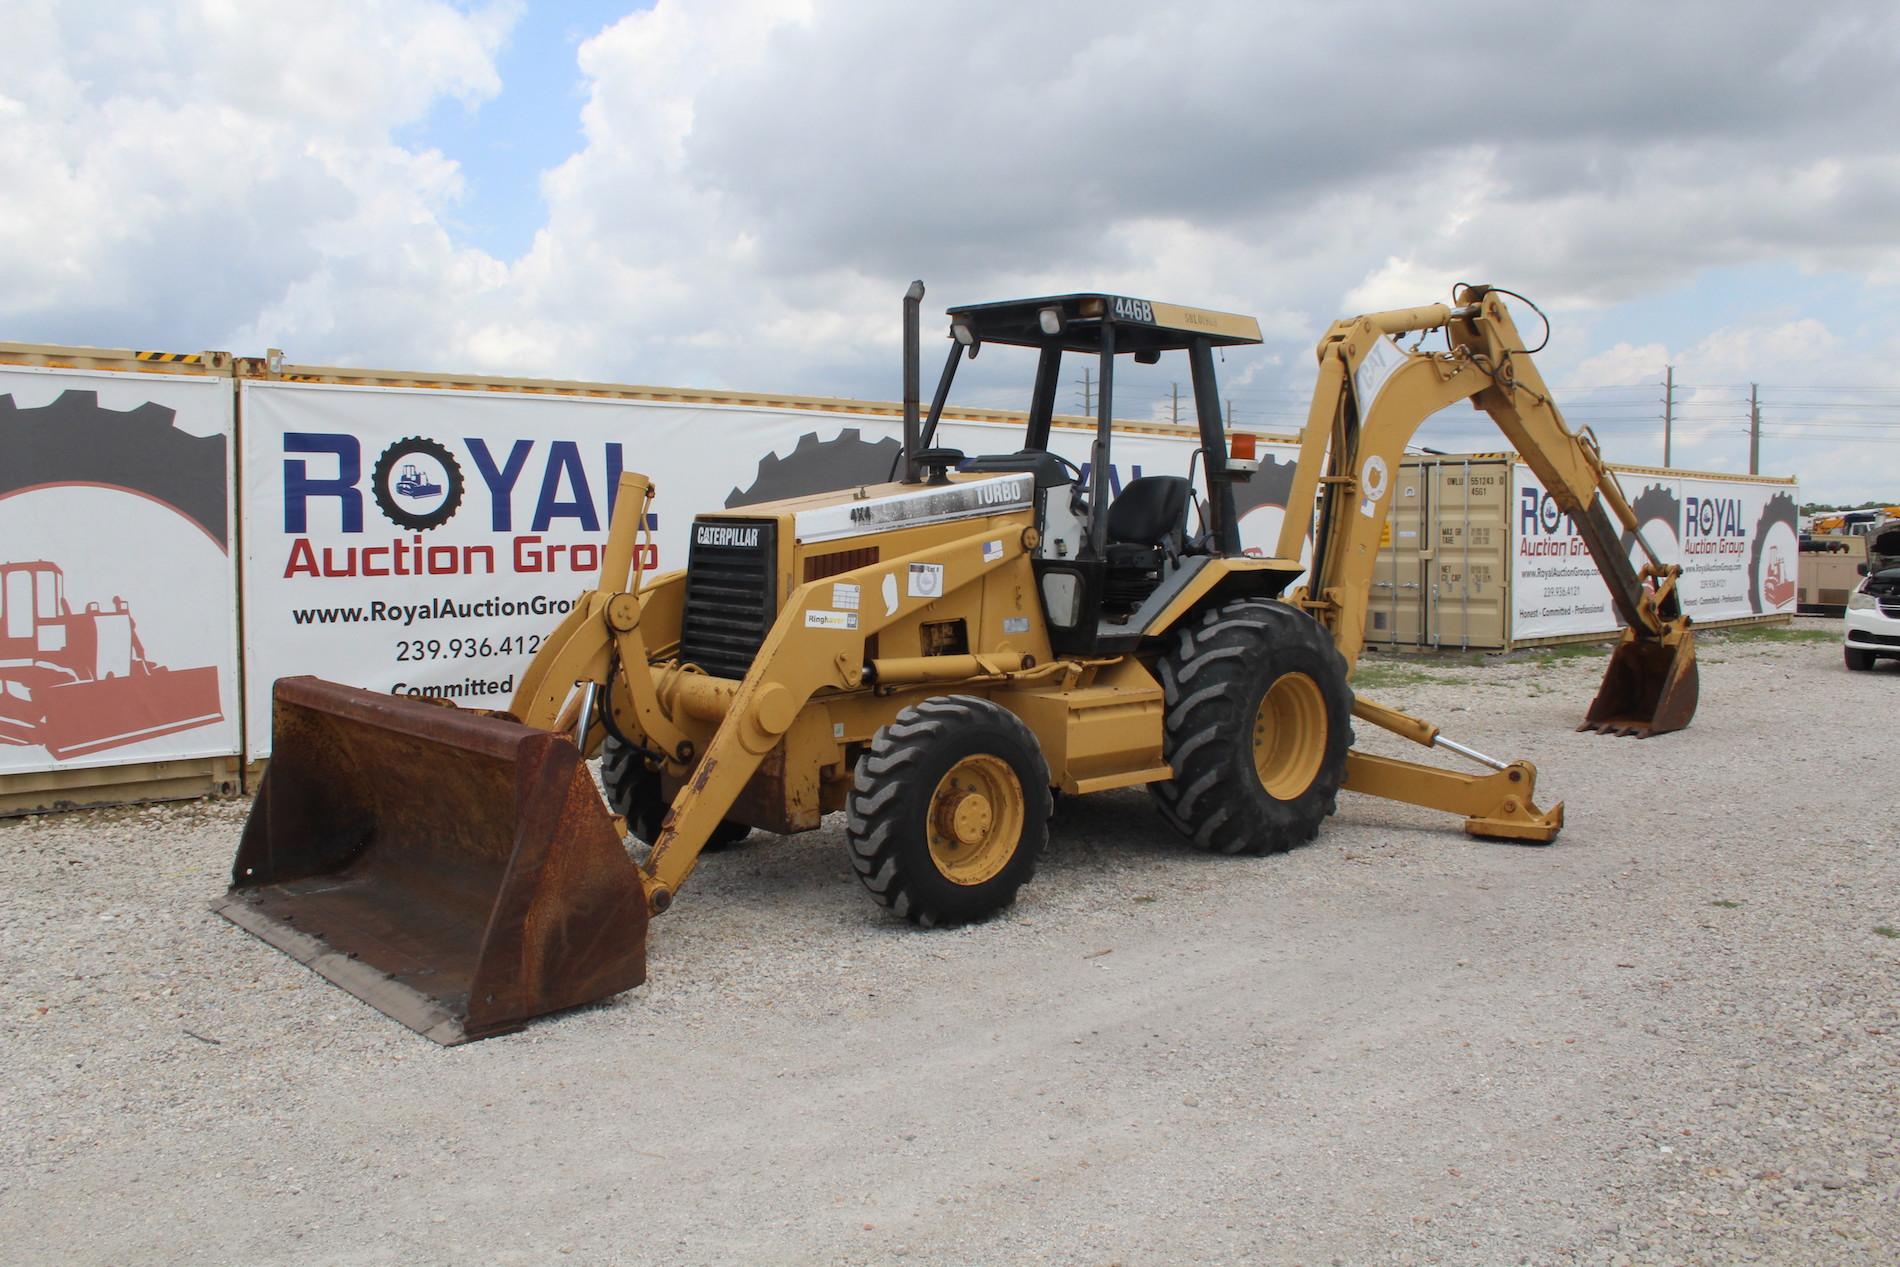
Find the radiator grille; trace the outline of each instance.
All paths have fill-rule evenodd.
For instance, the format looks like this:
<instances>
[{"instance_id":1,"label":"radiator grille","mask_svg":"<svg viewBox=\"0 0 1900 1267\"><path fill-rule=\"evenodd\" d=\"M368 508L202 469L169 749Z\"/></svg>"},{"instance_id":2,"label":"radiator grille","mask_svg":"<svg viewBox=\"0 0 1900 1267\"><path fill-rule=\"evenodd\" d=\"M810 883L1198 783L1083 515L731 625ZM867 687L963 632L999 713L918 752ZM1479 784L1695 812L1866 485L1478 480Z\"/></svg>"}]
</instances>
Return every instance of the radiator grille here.
<instances>
[{"instance_id":1,"label":"radiator grille","mask_svg":"<svg viewBox=\"0 0 1900 1267\"><path fill-rule=\"evenodd\" d=\"M807 556L803 570L803 581L808 582L854 570L876 563L879 557L877 547L871 546Z\"/></svg>"},{"instance_id":2,"label":"radiator grille","mask_svg":"<svg viewBox=\"0 0 1900 1267\"><path fill-rule=\"evenodd\" d=\"M735 680L744 678L776 616L776 523L772 521L724 521L703 519L696 521L688 561L680 651L682 661L697 665L711 676Z\"/></svg>"}]
</instances>

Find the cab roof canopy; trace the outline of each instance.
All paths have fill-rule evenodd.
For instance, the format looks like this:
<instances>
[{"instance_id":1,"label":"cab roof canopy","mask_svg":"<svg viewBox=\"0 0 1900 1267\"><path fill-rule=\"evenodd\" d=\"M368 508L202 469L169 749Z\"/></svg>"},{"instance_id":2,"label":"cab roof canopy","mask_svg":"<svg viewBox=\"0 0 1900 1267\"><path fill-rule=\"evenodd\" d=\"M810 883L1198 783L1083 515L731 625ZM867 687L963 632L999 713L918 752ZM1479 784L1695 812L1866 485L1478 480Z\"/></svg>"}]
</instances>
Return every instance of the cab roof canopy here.
<instances>
[{"instance_id":1,"label":"cab roof canopy","mask_svg":"<svg viewBox=\"0 0 1900 1267\"><path fill-rule=\"evenodd\" d=\"M1003 301L948 309L953 335L960 342L993 343L1099 354L1105 324L1115 326L1115 353L1133 353L1146 362L1164 351L1186 350L1199 338L1214 346L1257 344L1263 341L1256 318L1123 296L1089 293Z\"/></svg>"}]
</instances>

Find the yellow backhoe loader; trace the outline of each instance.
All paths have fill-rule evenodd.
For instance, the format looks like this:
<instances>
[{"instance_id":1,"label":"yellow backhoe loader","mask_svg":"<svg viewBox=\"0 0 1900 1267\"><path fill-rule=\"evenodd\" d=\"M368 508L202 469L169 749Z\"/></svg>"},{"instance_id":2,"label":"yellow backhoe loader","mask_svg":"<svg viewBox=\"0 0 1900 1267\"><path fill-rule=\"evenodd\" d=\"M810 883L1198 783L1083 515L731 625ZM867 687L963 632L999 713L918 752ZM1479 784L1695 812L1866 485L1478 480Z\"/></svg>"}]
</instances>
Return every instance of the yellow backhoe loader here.
<instances>
[{"instance_id":1,"label":"yellow backhoe loader","mask_svg":"<svg viewBox=\"0 0 1900 1267\"><path fill-rule=\"evenodd\" d=\"M684 571L640 576L637 543L654 490L644 475L624 474L598 580L545 642L504 713L476 713L299 677L275 684L273 758L241 841L222 913L401 1021L445 1044L508 1031L541 1013L604 997L644 981L647 920L668 910L704 849L755 828L793 834L844 810L851 861L874 899L920 926L971 921L1009 905L1037 866L1056 789L1069 794L1146 784L1163 818L1199 849L1268 854L1311 840L1342 788L1449 810L1476 836L1545 843L1560 831L1563 807L1539 808L1532 765L1493 759L1351 691L1381 527L1404 446L1427 416L1462 399L1489 413L1580 528L1628 626L1584 726L1640 736L1686 725L1697 698L1692 636L1676 598L1677 567L1631 567L1618 535L1638 525L1590 437L1567 429L1496 290L1464 287L1456 303L1352 318L1326 333L1291 504L1275 558L1242 554L1233 486L1253 464L1227 452L1215 379L1215 349L1260 341L1252 318L1106 294L1075 294L950 309L949 355L927 415L919 393L919 283L905 297L905 438L901 479L699 516ZM1186 352L1202 438L1199 486L1187 474L1138 477L1112 496L1109 481L1116 362ZM1025 434L1016 452L970 457L932 444L958 365L985 344L1035 348L1039 357ZM1098 362L1099 410L1087 476L1048 448L1064 354ZM1353 716L1490 767L1473 774L1353 752ZM1391 336L1442 329L1447 351L1404 350ZM600 750L610 813L583 762ZM1309 582L1300 552L1314 533ZM630 857L624 832L649 846Z\"/></svg>"}]
</instances>

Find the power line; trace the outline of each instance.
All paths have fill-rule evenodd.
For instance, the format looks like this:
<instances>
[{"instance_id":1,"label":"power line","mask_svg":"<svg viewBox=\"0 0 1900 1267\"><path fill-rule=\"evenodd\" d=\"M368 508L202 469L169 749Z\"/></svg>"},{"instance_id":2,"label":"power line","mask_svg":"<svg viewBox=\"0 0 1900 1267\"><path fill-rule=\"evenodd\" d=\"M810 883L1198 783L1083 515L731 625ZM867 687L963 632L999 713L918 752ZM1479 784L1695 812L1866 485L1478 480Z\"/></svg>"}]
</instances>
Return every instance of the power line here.
<instances>
[{"instance_id":1,"label":"power line","mask_svg":"<svg viewBox=\"0 0 1900 1267\"><path fill-rule=\"evenodd\" d=\"M1829 385L1779 385L1763 384L1763 390L1810 390L1833 391L1874 392L1900 392L1900 386L1851 386Z\"/></svg>"},{"instance_id":2,"label":"power line","mask_svg":"<svg viewBox=\"0 0 1900 1267\"><path fill-rule=\"evenodd\" d=\"M1887 434L1854 432L1844 433L1828 433L1817 436L1810 432L1793 430L1779 430L1764 428L1762 435L1791 440L1812 439L1834 442L1859 440L1882 443L1900 443L1900 434Z\"/></svg>"},{"instance_id":3,"label":"power line","mask_svg":"<svg viewBox=\"0 0 1900 1267\"><path fill-rule=\"evenodd\" d=\"M1887 403L1881 402L1861 402L1793 401L1774 400L1766 402L1780 408L1801 408L1863 410L1900 410L1900 402Z\"/></svg>"}]
</instances>

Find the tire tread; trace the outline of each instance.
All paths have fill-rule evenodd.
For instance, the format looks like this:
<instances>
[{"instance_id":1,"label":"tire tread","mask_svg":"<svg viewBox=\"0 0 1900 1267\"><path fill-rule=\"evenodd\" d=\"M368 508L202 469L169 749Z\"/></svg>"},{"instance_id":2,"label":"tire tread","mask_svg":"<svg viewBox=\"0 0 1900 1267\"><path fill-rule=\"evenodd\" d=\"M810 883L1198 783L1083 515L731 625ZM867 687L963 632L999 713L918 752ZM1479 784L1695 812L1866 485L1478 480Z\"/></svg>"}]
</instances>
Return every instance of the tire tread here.
<instances>
[{"instance_id":1,"label":"tire tread","mask_svg":"<svg viewBox=\"0 0 1900 1267\"><path fill-rule=\"evenodd\" d=\"M847 801L847 841L853 869L874 899L900 917L923 927L958 924L984 917L1013 903L1019 887L1033 877L1037 860L1046 838L1052 803L1035 736L1017 716L992 701L975 696L941 696L910 704L876 733L856 764ZM1034 758L1042 778L1025 780L1024 840L1018 856L992 881L957 895L962 901L948 901L930 891L943 885L927 873L927 848L911 838L899 817L912 808L919 784L928 774L932 746L974 728L996 727Z\"/></svg>"},{"instance_id":2,"label":"tire tread","mask_svg":"<svg viewBox=\"0 0 1900 1267\"><path fill-rule=\"evenodd\" d=\"M1278 853L1315 839L1321 821L1335 811L1350 735L1351 698L1344 661L1324 629L1304 613L1277 601L1243 598L1209 610L1183 628L1157 666L1164 697L1163 751L1175 774L1169 779L1148 785L1162 818L1200 850L1228 855ZM1236 744L1250 745L1252 718L1240 715L1251 688L1276 657L1276 648L1290 648L1318 668L1329 711L1328 753L1307 794L1283 803L1236 774Z\"/></svg>"}]
</instances>

